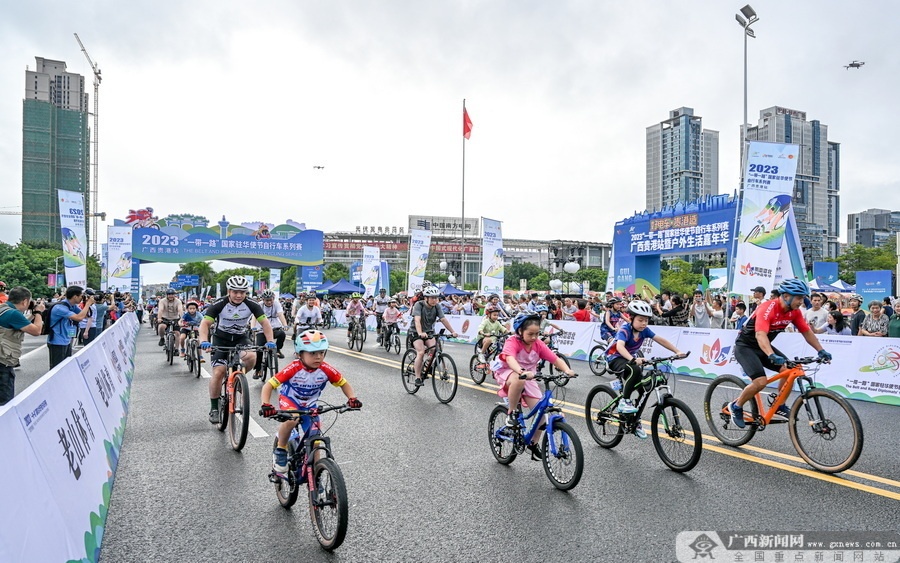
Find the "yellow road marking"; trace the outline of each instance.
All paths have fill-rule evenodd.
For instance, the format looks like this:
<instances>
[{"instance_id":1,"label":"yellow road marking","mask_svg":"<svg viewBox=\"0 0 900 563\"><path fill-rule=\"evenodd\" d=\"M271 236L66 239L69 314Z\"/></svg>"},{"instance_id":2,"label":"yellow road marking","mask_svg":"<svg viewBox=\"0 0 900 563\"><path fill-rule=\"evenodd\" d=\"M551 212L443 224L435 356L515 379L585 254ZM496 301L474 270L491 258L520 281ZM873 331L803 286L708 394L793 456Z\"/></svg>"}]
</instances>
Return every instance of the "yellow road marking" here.
<instances>
[{"instance_id":1,"label":"yellow road marking","mask_svg":"<svg viewBox=\"0 0 900 563\"><path fill-rule=\"evenodd\" d=\"M895 492L852 481L830 474L823 473L810 469L792 466L778 461L757 457L739 450L705 443L704 449L732 457L770 467L780 469L800 475L896 500L900 500L900 493ZM344 355L390 367L399 368L401 362L367 354L333 347L329 349ZM852 476L899 488L900 482L891 479L847 469L842 475ZM749 450L760 454L805 464L802 458L754 446L744 445L741 450ZM499 386L486 382L481 385L459 381L460 386L496 395ZM584 419L584 406L560 401L556 404L565 405L564 412ZM703 437L711 441L721 443L716 437L704 433ZM641 422L649 425L648 421Z\"/></svg>"}]
</instances>

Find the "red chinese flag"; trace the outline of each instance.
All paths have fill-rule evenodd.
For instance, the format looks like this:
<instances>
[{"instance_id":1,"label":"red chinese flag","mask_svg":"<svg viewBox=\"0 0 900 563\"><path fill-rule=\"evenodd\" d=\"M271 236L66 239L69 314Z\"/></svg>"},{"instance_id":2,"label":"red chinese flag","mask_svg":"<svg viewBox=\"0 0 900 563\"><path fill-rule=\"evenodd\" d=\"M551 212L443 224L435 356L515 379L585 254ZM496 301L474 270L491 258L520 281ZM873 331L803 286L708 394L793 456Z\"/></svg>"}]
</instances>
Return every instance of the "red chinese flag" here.
<instances>
[{"instance_id":1,"label":"red chinese flag","mask_svg":"<svg viewBox=\"0 0 900 563\"><path fill-rule=\"evenodd\" d=\"M468 114L466 109L464 107L463 120L463 135L465 139L470 139L471 132L473 127L473 124Z\"/></svg>"}]
</instances>

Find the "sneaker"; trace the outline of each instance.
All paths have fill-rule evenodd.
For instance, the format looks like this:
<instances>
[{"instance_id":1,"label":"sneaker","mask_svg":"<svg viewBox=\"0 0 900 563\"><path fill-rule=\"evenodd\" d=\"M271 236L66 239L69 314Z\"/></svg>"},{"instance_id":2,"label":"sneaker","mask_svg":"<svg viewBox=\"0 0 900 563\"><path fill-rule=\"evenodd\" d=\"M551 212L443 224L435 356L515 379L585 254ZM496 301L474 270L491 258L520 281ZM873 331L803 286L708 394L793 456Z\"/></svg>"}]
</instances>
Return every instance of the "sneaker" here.
<instances>
[{"instance_id":1,"label":"sneaker","mask_svg":"<svg viewBox=\"0 0 900 563\"><path fill-rule=\"evenodd\" d=\"M478 353L478 359L479 363L485 363L486 361L485 355L482 353Z\"/></svg>"},{"instance_id":2,"label":"sneaker","mask_svg":"<svg viewBox=\"0 0 900 563\"><path fill-rule=\"evenodd\" d=\"M216 424L216 425L220 424L220 418L219 411L218 409L214 409L209 411L209 422L212 424Z\"/></svg>"},{"instance_id":3,"label":"sneaker","mask_svg":"<svg viewBox=\"0 0 900 563\"><path fill-rule=\"evenodd\" d=\"M205 359L201 357L199 361L201 364L206 363L206 360Z\"/></svg>"},{"instance_id":4,"label":"sneaker","mask_svg":"<svg viewBox=\"0 0 900 563\"><path fill-rule=\"evenodd\" d=\"M414 382L415 386L418 387L423 385L423 381L422 379L417 377Z\"/></svg>"},{"instance_id":5,"label":"sneaker","mask_svg":"<svg viewBox=\"0 0 900 563\"><path fill-rule=\"evenodd\" d=\"M745 428L745 422L743 418L743 411L742 407L737 405L737 404L733 402L728 405L728 411L731 415L731 420L733 424L737 427L742 429Z\"/></svg>"},{"instance_id":6,"label":"sneaker","mask_svg":"<svg viewBox=\"0 0 900 563\"><path fill-rule=\"evenodd\" d=\"M638 422L634 429L634 434L637 438L642 439L642 440L647 438L647 433L644 431L640 422Z\"/></svg>"},{"instance_id":7,"label":"sneaker","mask_svg":"<svg viewBox=\"0 0 900 563\"><path fill-rule=\"evenodd\" d=\"M543 455L540 446L537 444L530 444L526 447L530 450L532 460L543 460Z\"/></svg>"},{"instance_id":8,"label":"sneaker","mask_svg":"<svg viewBox=\"0 0 900 563\"><path fill-rule=\"evenodd\" d=\"M283 353L280 351L277 352L277 357L281 359L283 359L285 357Z\"/></svg>"},{"instance_id":9,"label":"sneaker","mask_svg":"<svg viewBox=\"0 0 900 563\"><path fill-rule=\"evenodd\" d=\"M160 337L158 344L158 346L163 346L164 344L164 338L162 337Z\"/></svg>"},{"instance_id":10,"label":"sneaker","mask_svg":"<svg viewBox=\"0 0 900 563\"><path fill-rule=\"evenodd\" d=\"M632 400L624 399L619 402L617 409L617 412L623 414L629 414L636 413L638 409L633 405Z\"/></svg>"},{"instance_id":11,"label":"sneaker","mask_svg":"<svg viewBox=\"0 0 900 563\"><path fill-rule=\"evenodd\" d=\"M273 468L276 473L287 473L288 469L287 465L288 463L288 451L282 448L276 447L273 454Z\"/></svg>"},{"instance_id":12,"label":"sneaker","mask_svg":"<svg viewBox=\"0 0 900 563\"><path fill-rule=\"evenodd\" d=\"M506 426L513 427L517 425L518 423L518 418L516 414L514 413L509 413L506 420Z\"/></svg>"},{"instance_id":13,"label":"sneaker","mask_svg":"<svg viewBox=\"0 0 900 563\"><path fill-rule=\"evenodd\" d=\"M184 358L186 355L185 351L183 350L181 350L180 353L180 357Z\"/></svg>"},{"instance_id":14,"label":"sneaker","mask_svg":"<svg viewBox=\"0 0 900 563\"><path fill-rule=\"evenodd\" d=\"M782 404L775 412L772 419L786 420L789 418L790 411L786 405Z\"/></svg>"},{"instance_id":15,"label":"sneaker","mask_svg":"<svg viewBox=\"0 0 900 563\"><path fill-rule=\"evenodd\" d=\"M260 371L256 371L253 375L252 378L255 380L261 379L263 376L261 372Z\"/></svg>"}]
</instances>

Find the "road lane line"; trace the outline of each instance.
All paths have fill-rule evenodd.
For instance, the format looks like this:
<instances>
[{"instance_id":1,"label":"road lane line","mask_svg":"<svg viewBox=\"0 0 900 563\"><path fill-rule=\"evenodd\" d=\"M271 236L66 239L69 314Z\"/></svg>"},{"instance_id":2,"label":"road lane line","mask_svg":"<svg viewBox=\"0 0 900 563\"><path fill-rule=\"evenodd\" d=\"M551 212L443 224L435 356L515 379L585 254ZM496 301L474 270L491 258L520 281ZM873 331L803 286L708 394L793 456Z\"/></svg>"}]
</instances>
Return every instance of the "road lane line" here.
<instances>
[{"instance_id":1,"label":"road lane line","mask_svg":"<svg viewBox=\"0 0 900 563\"><path fill-rule=\"evenodd\" d=\"M252 416L249 416L249 431L250 435L256 438L264 438L270 436L256 421Z\"/></svg>"},{"instance_id":2,"label":"road lane line","mask_svg":"<svg viewBox=\"0 0 900 563\"><path fill-rule=\"evenodd\" d=\"M41 351L46 348L46 344L44 344L35 349L28 352L20 357L20 361L26 359L30 356L36 353Z\"/></svg>"},{"instance_id":3,"label":"road lane line","mask_svg":"<svg viewBox=\"0 0 900 563\"><path fill-rule=\"evenodd\" d=\"M812 469L792 466L774 460L762 458L723 446L704 443L704 448L721 454L770 467L780 469L800 475L896 500L900 500L900 493L895 492L844 479L836 475L821 473ZM348 351L336 348L330 348L340 354L391 367L399 367L400 362L362 353ZM852 476L900 488L900 482L883 477L851 470L846 470L839 475ZM742 449L753 451L760 454L797 462L806 465L802 458L754 446L744 445ZM462 381L462 376L457 374L460 386L488 393L495 394L499 386L485 382L482 386ZM562 401L561 404L578 410L563 409L562 411L584 419L584 406ZM721 444L715 436L704 433L703 437ZM641 421L649 426L649 421Z\"/></svg>"}]
</instances>

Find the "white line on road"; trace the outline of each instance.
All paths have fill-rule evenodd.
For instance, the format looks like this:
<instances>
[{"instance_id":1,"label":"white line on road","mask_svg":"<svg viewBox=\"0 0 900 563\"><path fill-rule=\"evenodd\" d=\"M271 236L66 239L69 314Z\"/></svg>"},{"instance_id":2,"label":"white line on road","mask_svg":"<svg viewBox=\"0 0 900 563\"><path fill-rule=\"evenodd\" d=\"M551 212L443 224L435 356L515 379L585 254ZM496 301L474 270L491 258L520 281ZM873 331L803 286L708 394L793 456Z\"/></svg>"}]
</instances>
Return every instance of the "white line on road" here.
<instances>
[{"instance_id":1,"label":"white line on road","mask_svg":"<svg viewBox=\"0 0 900 563\"><path fill-rule=\"evenodd\" d=\"M20 361L21 360L25 359L34 354L46 348L46 344L44 344L37 348L28 352L20 357Z\"/></svg>"}]
</instances>

